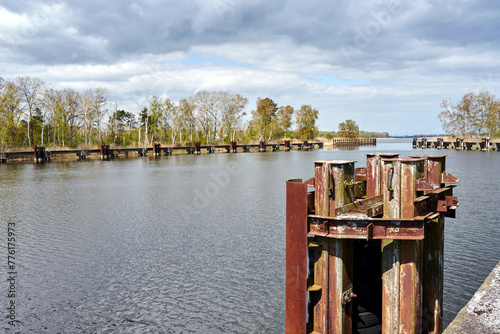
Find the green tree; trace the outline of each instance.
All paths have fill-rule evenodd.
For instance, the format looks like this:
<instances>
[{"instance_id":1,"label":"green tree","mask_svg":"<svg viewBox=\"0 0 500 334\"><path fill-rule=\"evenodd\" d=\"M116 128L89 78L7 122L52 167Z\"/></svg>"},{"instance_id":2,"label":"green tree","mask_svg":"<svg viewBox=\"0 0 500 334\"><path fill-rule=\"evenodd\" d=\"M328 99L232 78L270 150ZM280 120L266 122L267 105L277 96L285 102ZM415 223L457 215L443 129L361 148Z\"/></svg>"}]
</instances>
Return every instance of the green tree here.
<instances>
[{"instance_id":1,"label":"green tree","mask_svg":"<svg viewBox=\"0 0 500 334\"><path fill-rule=\"evenodd\" d=\"M281 106L278 108L277 115L276 119L277 118L276 122L281 136L282 133L285 139L286 137L287 139L287 132L291 127L292 125L293 115L295 111L293 107L289 105L285 106Z\"/></svg>"},{"instance_id":2,"label":"green tree","mask_svg":"<svg viewBox=\"0 0 500 334\"><path fill-rule=\"evenodd\" d=\"M221 114L222 134L221 139L227 139L230 141L234 141L236 138L236 131L241 129L241 118L247 114L243 110L248 102L249 100L238 94L221 93L219 96L221 104Z\"/></svg>"},{"instance_id":3,"label":"green tree","mask_svg":"<svg viewBox=\"0 0 500 334\"><path fill-rule=\"evenodd\" d=\"M256 110L252 111L252 115L253 125L256 129L258 134L259 140L265 140L269 141L271 139L273 131L272 130L272 126L275 119L276 113L278 109L277 105L272 99L268 98L263 98L265 99L258 98L256 105Z\"/></svg>"},{"instance_id":4,"label":"green tree","mask_svg":"<svg viewBox=\"0 0 500 334\"><path fill-rule=\"evenodd\" d=\"M163 139L164 141L168 141L168 133L170 126L170 118L172 111L173 105L171 101L167 98L163 99L157 96L152 96L149 100L148 115L146 131L146 137L151 136L147 141L150 143Z\"/></svg>"},{"instance_id":5,"label":"green tree","mask_svg":"<svg viewBox=\"0 0 500 334\"><path fill-rule=\"evenodd\" d=\"M7 144L15 148L18 144L18 138L19 128L22 111L20 107L22 99L22 97L18 88L14 83L9 81L5 82L2 80L0 92L0 126L2 151Z\"/></svg>"},{"instance_id":6,"label":"green tree","mask_svg":"<svg viewBox=\"0 0 500 334\"><path fill-rule=\"evenodd\" d=\"M111 129L111 135L113 139L113 145L121 145L127 143L127 137L129 137L131 129L135 126L135 114L131 113L124 110L116 110L109 118L108 123ZM128 133L126 132L128 128Z\"/></svg>"},{"instance_id":7,"label":"green tree","mask_svg":"<svg viewBox=\"0 0 500 334\"><path fill-rule=\"evenodd\" d=\"M462 137L477 135L475 136L484 135L491 136L498 132L500 127L500 101L492 94L487 91L483 91L478 93L470 92L465 94L458 103L454 104L451 100L443 100L441 104L442 110L438 116L443 129L447 133Z\"/></svg>"},{"instance_id":8,"label":"green tree","mask_svg":"<svg viewBox=\"0 0 500 334\"><path fill-rule=\"evenodd\" d=\"M346 120L346 121L339 124L339 129L338 133L339 137L348 138L358 138L359 134L359 127L357 123L353 120Z\"/></svg>"},{"instance_id":9,"label":"green tree","mask_svg":"<svg viewBox=\"0 0 500 334\"><path fill-rule=\"evenodd\" d=\"M313 109L310 105L302 105L300 109L296 112L296 123L297 129L296 133L297 137L304 140L308 140L313 139L317 136L318 130L316 124L318 118L319 112L317 109Z\"/></svg>"},{"instance_id":10,"label":"green tree","mask_svg":"<svg viewBox=\"0 0 500 334\"><path fill-rule=\"evenodd\" d=\"M186 140L188 137L191 144L194 140L194 136L196 133L196 129L197 121L195 115L195 106L186 99L179 100L179 105L176 109L176 118L175 116L177 126L180 130L180 142L182 142L182 133L185 132L186 136Z\"/></svg>"}]
</instances>

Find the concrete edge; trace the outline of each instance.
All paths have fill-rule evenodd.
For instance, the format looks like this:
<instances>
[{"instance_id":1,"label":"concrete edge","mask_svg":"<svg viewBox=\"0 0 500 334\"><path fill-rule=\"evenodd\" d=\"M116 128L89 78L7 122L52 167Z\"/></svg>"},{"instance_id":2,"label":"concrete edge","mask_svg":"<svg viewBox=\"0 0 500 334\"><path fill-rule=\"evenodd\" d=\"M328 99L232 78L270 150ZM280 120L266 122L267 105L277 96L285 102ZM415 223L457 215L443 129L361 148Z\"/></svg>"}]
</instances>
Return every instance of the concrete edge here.
<instances>
[{"instance_id":1,"label":"concrete edge","mask_svg":"<svg viewBox=\"0 0 500 334\"><path fill-rule=\"evenodd\" d=\"M485 309L484 310L485 305L481 305L483 309L477 310L477 303L486 295L500 298L497 292L493 290L500 290L500 261L491 272L484 282L476 292L469 302L464 306L449 325L443 332L445 334L480 333L493 333L489 330L499 330L498 324L496 322L492 324L487 322L482 316L483 313L492 313L492 311L499 315L500 309ZM474 309L479 315L475 314L469 309ZM491 302L489 302L487 306L492 307ZM500 305L498 302L493 305ZM487 290L491 290L487 294Z\"/></svg>"}]
</instances>

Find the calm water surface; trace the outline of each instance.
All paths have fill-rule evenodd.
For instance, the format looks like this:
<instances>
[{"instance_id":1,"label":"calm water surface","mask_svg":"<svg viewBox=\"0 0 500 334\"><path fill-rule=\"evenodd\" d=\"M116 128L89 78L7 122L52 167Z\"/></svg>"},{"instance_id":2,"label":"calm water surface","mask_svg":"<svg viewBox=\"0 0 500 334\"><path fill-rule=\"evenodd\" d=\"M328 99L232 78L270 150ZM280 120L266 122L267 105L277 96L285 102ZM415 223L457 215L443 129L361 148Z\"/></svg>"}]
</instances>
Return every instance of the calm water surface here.
<instances>
[{"instance_id":1,"label":"calm water surface","mask_svg":"<svg viewBox=\"0 0 500 334\"><path fill-rule=\"evenodd\" d=\"M497 200L500 183L500 152L464 152L411 149L409 140L380 140L377 147L366 147L355 150L327 150L234 154L188 155L95 161L55 162L44 164L0 164L0 206L2 258L0 309L1 327L12 333L284 333L285 317L285 180L292 178L310 178L313 174L313 161L327 159L357 160L357 167L366 166L366 152L399 152L401 157L422 154L447 154L447 171L461 179L455 191L460 203L456 219L447 219L445 242L445 324L449 323L475 292L500 258L500 220L497 213ZM16 327L7 324L8 306L7 223L16 224Z\"/></svg>"}]
</instances>

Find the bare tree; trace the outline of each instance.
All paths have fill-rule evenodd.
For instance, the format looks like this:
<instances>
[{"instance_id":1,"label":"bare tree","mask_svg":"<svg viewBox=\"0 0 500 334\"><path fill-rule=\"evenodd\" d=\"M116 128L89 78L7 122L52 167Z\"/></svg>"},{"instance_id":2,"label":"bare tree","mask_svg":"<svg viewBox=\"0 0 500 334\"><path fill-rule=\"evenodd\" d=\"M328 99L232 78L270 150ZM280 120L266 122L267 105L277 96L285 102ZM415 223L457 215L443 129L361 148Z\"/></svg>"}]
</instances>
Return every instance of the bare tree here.
<instances>
[{"instance_id":1,"label":"bare tree","mask_svg":"<svg viewBox=\"0 0 500 334\"><path fill-rule=\"evenodd\" d=\"M453 104L451 100L443 100L441 104L442 111L437 115L440 121L443 129L447 133L462 137L474 135L478 136L483 134L490 136L496 133L499 129L500 113L500 101L493 95L487 91L476 93L472 92L466 93L458 103Z\"/></svg>"},{"instance_id":2,"label":"bare tree","mask_svg":"<svg viewBox=\"0 0 500 334\"><path fill-rule=\"evenodd\" d=\"M26 115L28 128L28 144L30 147L33 135L31 127L31 120L35 111L36 107L40 104L40 100L45 84L45 82L39 78L26 76L20 76L15 79L15 84L19 87L22 100L24 105L23 109Z\"/></svg>"},{"instance_id":3,"label":"bare tree","mask_svg":"<svg viewBox=\"0 0 500 334\"><path fill-rule=\"evenodd\" d=\"M247 104L249 100L238 94L231 94L224 92L220 92L218 98L220 102L221 114L221 118L222 128L223 132L221 137L224 138L227 136L229 140L234 141L236 136L236 132L241 125L241 118L247 114L243 110Z\"/></svg>"}]
</instances>

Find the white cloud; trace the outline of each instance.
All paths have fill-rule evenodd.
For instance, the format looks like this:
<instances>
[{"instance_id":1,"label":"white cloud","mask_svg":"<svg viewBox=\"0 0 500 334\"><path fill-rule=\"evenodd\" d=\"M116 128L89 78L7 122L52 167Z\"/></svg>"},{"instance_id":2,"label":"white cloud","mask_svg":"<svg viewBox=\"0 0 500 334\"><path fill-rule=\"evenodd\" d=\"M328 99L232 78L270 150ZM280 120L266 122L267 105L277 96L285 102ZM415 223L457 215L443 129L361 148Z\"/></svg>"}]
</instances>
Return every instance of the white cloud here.
<instances>
[{"instance_id":1,"label":"white cloud","mask_svg":"<svg viewBox=\"0 0 500 334\"><path fill-rule=\"evenodd\" d=\"M449 98L458 99L463 92L487 88L498 95L499 41L495 1L464 0L451 4L444 1L416 0L409 2L390 0L356 2L342 1L332 2L284 0L266 2L262 0L170 1L139 0L135 1L82 2L64 1L42 3L29 0L21 3L9 3L0 8L0 76L28 75L40 77L60 89L67 87L79 90L100 86L108 88L121 107L135 112L148 95L164 95L176 100L188 97L199 89L226 90L242 94L250 99L249 108L253 108L256 97L270 97L281 105L289 104L297 108L308 103L320 110L319 127L325 130L337 128L338 123L348 118L354 118L364 129L386 131L396 134L412 134L418 132L429 132L440 127L436 117L441 99Z\"/></svg>"}]
</instances>

